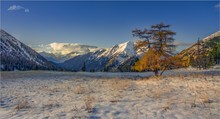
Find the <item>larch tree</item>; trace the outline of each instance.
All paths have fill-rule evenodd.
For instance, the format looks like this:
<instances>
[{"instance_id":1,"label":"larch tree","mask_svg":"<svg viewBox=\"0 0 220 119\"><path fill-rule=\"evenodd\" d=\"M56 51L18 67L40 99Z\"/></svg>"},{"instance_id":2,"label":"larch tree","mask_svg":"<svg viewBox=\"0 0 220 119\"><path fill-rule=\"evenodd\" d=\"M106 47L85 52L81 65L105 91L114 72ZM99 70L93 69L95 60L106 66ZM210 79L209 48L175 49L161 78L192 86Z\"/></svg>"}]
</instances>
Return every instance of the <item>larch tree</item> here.
<instances>
[{"instance_id":1,"label":"larch tree","mask_svg":"<svg viewBox=\"0 0 220 119\"><path fill-rule=\"evenodd\" d=\"M175 45L173 45L174 40L173 35L177 34L168 28L170 28L170 25L165 25L164 23L160 23L160 24L153 25L152 24L151 29L143 29L145 30L136 29L132 31L133 35L134 36L139 38L142 39L138 41L135 47L136 48L140 49L144 47L146 48L147 46L148 50L138 61L137 61L133 67L134 70L141 71L152 71L156 74L154 75L157 76L162 75L165 70L170 69L174 67L179 67L177 66L181 65L181 60L178 56L174 56L173 53L174 50L175 52ZM161 71L160 73L159 75L159 71Z\"/></svg>"}]
</instances>

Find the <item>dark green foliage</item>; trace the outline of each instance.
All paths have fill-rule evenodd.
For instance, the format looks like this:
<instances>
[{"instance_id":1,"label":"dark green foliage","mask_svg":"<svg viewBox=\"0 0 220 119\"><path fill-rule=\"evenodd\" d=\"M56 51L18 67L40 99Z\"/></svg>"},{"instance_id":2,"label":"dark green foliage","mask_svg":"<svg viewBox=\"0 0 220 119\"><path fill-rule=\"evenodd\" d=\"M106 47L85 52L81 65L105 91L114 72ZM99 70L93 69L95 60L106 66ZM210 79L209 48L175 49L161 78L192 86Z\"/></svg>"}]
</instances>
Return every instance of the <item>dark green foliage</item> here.
<instances>
[{"instance_id":1,"label":"dark green foliage","mask_svg":"<svg viewBox=\"0 0 220 119\"><path fill-rule=\"evenodd\" d=\"M218 64L220 64L220 37L216 37L206 42L202 41L199 43L197 43L198 47L197 52L195 55L196 55L196 58L192 58L195 56L191 56L191 58L190 62L191 66L196 67L200 69L202 68L205 69L210 67L211 66Z\"/></svg>"},{"instance_id":2,"label":"dark green foliage","mask_svg":"<svg viewBox=\"0 0 220 119\"><path fill-rule=\"evenodd\" d=\"M209 54L211 57L211 59L212 63L216 64L220 64L220 43L218 39L218 42L214 43L214 44L211 51L210 50Z\"/></svg>"},{"instance_id":3,"label":"dark green foliage","mask_svg":"<svg viewBox=\"0 0 220 119\"><path fill-rule=\"evenodd\" d=\"M110 67L109 66L105 66L104 71L104 72L108 72L110 69Z\"/></svg>"},{"instance_id":4,"label":"dark green foliage","mask_svg":"<svg viewBox=\"0 0 220 119\"><path fill-rule=\"evenodd\" d=\"M215 38L211 40L206 43L207 47L210 47L211 49L208 54L209 58L209 63L207 63L211 66L215 65L216 64L220 64L220 37L215 37Z\"/></svg>"},{"instance_id":5,"label":"dark green foliage","mask_svg":"<svg viewBox=\"0 0 220 119\"><path fill-rule=\"evenodd\" d=\"M21 57L17 57L16 59L12 57L9 58L9 57L2 55L1 56L0 64L2 65L0 69L2 71L10 71L19 70L23 71L28 70L55 70L62 69L57 67L56 66L49 62L45 62L47 63L44 65L37 65L34 61L30 61L25 59Z\"/></svg>"},{"instance_id":6,"label":"dark green foliage","mask_svg":"<svg viewBox=\"0 0 220 119\"><path fill-rule=\"evenodd\" d=\"M83 73L84 72L86 71L86 66L85 61L82 68Z\"/></svg>"},{"instance_id":7,"label":"dark green foliage","mask_svg":"<svg viewBox=\"0 0 220 119\"><path fill-rule=\"evenodd\" d=\"M134 66L135 62L137 62L139 59L136 57L132 57L126 61L118 67L118 70L121 72L132 72L135 70L131 68Z\"/></svg>"}]
</instances>

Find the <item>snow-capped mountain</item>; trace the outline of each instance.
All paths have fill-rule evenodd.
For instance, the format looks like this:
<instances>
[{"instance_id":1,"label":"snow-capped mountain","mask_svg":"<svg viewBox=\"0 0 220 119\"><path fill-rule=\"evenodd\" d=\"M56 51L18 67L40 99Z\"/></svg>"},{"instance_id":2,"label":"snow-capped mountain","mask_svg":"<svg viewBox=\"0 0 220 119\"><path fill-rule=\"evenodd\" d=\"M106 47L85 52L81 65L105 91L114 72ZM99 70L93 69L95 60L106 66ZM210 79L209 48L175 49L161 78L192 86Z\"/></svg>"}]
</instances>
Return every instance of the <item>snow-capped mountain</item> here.
<instances>
[{"instance_id":1,"label":"snow-capped mountain","mask_svg":"<svg viewBox=\"0 0 220 119\"><path fill-rule=\"evenodd\" d=\"M47 47L42 50L40 50L39 53L48 60L56 63L61 63L76 56L82 55L86 54L90 52L94 52L100 49L101 48L95 47L97 46L82 45L75 43L58 43L54 42L54 43L49 44L43 47ZM36 50L38 51L37 48Z\"/></svg>"},{"instance_id":2,"label":"snow-capped mountain","mask_svg":"<svg viewBox=\"0 0 220 119\"><path fill-rule=\"evenodd\" d=\"M0 43L1 51L0 49L1 63L0 61L1 70L24 70L41 69L54 69L55 67L54 65L49 62L35 51L29 47L18 40L14 37L3 30L1 28L0 32L1 34Z\"/></svg>"},{"instance_id":3,"label":"snow-capped mountain","mask_svg":"<svg viewBox=\"0 0 220 119\"><path fill-rule=\"evenodd\" d=\"M134 62L133 58L134 59L141 56L143 53L147 51L147 49L143 50L140 51L140 50L135 49L135 46L136 42L129 41L124 43L116 45L111 48L97 50L96 52L92 53L88 53L84 55L77 56L68 60L61 64L60 65L65 68L71 70L73 70L77 71L81 70L84 65L86 67L86 71L118 71L120 70L119 67L123 67L126 65L132 65Z\"/></svg>"},{"instance_id":4,"label":"snow-capped mountain","mask_svg":"<svg viewBox=\"0 0 220 119\"><path fill-rule=\"evenodd\" d=\"M69 54L63 55L59 54L55 54L46 52L43 51L43 52L38 53L49 61L51 61L55 63L61 63L67 60L79 55L80 54L73 54L75 55Z\"/></svg>"}]
</instances>

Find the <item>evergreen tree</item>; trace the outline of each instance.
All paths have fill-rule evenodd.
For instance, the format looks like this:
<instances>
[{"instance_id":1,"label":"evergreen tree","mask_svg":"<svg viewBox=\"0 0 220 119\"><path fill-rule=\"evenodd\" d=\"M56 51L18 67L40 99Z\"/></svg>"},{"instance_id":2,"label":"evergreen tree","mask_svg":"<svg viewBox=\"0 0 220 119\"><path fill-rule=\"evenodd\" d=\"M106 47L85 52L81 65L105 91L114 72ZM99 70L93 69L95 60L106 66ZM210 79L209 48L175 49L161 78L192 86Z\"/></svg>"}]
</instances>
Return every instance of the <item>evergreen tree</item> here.
<instances>
[{"instance_id":1,"label":"evergreen tree","mask_svg":"<svg viewBox=\"0 0 220 119\"><path fill-rule=\"evenodd\" d=\"M211 61L214 61L214 64L219 64L220 62L220 43L218 42L216 42L214 46L213 45L211 52L210 50L209 54L212 59Z\"/></svg>"},{"instance_id":2,"label":"evergreen tree","mask_svg":"<svg viewBox=\"0 0 220 119\"><path fill-rule=\"evenodd\" d=\"M85 72L86 70L86 66L85 61L83 64L82 71Z\"/></svg>"},{"instance_id":3,"label":"evergreen tree","mask_svg":"<svg viewBox=\"0 0 220 119\"><path fill-rule=\"evenodd\" d=\"M110 68L109 67L107 64L104 69L104 72L108 72Z\"/></svg>"},{"instance_id":4,"label":"evergreen tree","mask_svg":"<svg viewBox=\"0 0 220 119\"><path fill-rule=\"evenodd\" d=\"M197 69L201 70L202 66L201 67L202 63L201 52L201 47L202 47L200 42L198 38L197 45L197 54L196 61Z\"/></svg>"}]
</instances>

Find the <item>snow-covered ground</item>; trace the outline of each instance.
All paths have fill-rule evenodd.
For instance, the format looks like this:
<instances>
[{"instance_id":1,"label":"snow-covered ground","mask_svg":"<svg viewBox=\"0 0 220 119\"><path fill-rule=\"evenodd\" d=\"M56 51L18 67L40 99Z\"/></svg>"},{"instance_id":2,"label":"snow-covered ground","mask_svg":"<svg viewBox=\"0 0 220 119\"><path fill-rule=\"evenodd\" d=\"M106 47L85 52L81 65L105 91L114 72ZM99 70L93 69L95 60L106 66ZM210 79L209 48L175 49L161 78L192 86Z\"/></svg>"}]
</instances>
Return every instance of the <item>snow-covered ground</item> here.
<instances>
[{"instance_id":1,"label":"snow-covered ground","mask_svg":"<svg viewBox=\"0 0 220 119\"><path fill-rule=\"evenodd\" d=\"M99 119L156 119L219 119L220 115L220 69L216 69L212 69L200 71L192 69L183 69L168 71L160 79L156 78L148 78L154 74L152 73L108 73L98 72L94 73L72 72L59 72L41 71L9 72L1 72L0 119L61 119L85 119L83 118Z\"/></svg>"}]
</instances>

